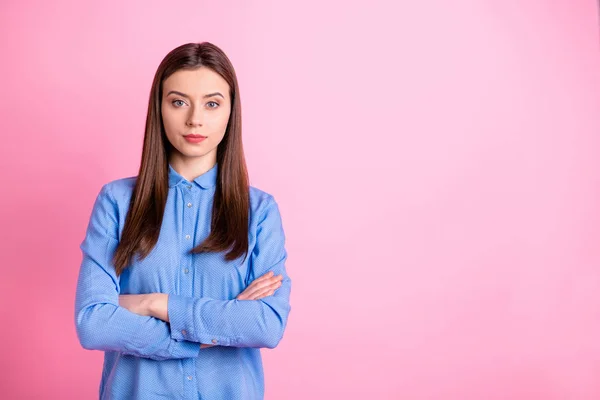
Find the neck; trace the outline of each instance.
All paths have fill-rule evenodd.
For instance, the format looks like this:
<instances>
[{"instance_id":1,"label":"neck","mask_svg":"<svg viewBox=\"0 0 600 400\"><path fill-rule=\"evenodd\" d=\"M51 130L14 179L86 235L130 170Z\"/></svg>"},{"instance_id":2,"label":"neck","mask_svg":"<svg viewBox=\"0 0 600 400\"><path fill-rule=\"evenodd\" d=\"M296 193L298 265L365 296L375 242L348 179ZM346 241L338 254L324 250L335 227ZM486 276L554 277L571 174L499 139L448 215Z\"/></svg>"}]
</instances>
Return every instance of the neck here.
<instances>
[{"instance_id":1,"label":"neck","mask_svg":"<svg viewBox=\"0 0 600 400\"><path fill-rule=\"evenodd\" d=\"M169 157L169 164L182 176L189 181L192 181L212 168L216 163L216 150L203 156L195 157L189 157L173 151Z\"/></svg>"}]
</instances>

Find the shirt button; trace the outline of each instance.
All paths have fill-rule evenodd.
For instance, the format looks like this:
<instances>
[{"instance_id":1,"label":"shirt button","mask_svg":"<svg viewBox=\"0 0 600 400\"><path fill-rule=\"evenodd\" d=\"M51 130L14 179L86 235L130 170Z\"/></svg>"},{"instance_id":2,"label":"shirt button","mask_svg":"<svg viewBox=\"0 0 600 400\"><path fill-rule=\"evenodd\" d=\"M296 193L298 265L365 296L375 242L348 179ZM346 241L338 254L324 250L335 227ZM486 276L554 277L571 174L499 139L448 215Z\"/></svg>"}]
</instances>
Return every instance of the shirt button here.
<instances>
[{"instance_id":1,"label":"shirt button","mask_svg":"<svg viewBox=\"0 0 600 400\"><path fill-rule=\"evenodd\" d=\"M189 273L189 269L187 268L185 268L184 271L185 274L188 274Z\"/></svg>"},{"instance_id":2,"label":"shirt button","mask_svg":"<svg viewBox=\"0 0 600 400\"><path fill-rule=\"evenodd\" d=\"M190 185L188 185L187 188L190 189L193 187Z\"/></svg>"},{"instance_id":3,"label":"shirt button","mask_svg":"<svg viewBox=\"0 0 600 400\"><path fill-rule=\"evenodd\" d=\"M184 335L184 337L187 333L187 332L185 329L181 331L182 335Z\"/></svg>"},{"instance_id":4,"label":"shirt button","mask_svg":"<svg viewBox=\"0 0 600 400\"><path fill-rule=\"evenodd\" d=\"M212 339L212 343L215 344L217 343L217 339Z\"/></svg>"},{"instance_id":5,"label":"shirt button","mask_svg":"<svg viewBox=\"0 0 600 400\"><path fill-rule=\"evenodd\" d=\"M191 237L189 234L185 236L186 239L190 239Z\"/></svg>"},{"instance_id":6,"label":"shirt button","mask_svg":"<svg viewBox=\"0 0 600 400\"><path fill-rule=\"evenodd\" d=\"M187 379L191 381L193 378L190 374L188 377L187 375Z\"/></svg>"},{"instance_id":7,"label":"shirt button","mask_svg":"<svg viewBox=\"0 0 600 400\"><path fill-rule=\"evenodd\" d=\"M187 203L187 207L190 208L188 207L192 207L192 203Z\"/></svg>"}]
</instances>

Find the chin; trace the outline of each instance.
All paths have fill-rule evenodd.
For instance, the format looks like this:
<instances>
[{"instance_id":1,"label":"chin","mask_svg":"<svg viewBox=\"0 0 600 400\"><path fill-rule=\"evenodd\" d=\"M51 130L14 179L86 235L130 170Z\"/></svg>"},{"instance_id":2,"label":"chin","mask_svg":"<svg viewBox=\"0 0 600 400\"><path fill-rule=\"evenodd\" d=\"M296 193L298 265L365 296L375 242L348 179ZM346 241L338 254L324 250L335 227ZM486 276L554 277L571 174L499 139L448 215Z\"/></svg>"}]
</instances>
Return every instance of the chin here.
<instances>
[{"instance_id":1,"label":"chin","mask_svg":"<svg viewBox=\"0 0 600 400\"><path fill-rule=\"evenodd\" d=\"M210 153L210 150L206 151L208 150L202 149L204 150L196 149L196 151L188 151L182 152L183 155L187 157L202 157Z\"/></svg>"},{"instance_id":2,"label":"chin","mask_svg":"<svg viewBox=\"0 0 600 400\"><path fill-rule=\"evenodd\" d=\"M207 153L203 151L186 151L181 153L184 157L188 157L192 158L197 157L201 157L205 155Z\"/></svg>"}]
</instances>

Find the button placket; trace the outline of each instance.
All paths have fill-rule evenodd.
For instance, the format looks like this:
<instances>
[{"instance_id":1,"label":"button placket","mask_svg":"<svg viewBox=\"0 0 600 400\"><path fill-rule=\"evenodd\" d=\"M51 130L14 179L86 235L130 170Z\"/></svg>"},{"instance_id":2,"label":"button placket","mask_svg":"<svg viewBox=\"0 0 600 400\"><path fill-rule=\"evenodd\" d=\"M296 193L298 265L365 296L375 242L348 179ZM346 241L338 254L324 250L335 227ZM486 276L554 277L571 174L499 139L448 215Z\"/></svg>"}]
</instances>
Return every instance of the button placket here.
<instances>
[{"instance_id":1,"label":"button placket","mask_svg":"<svg viewBox=\"0 0 600 400\"><path fill-rule=\"evenodd\" d=\"M192 203L191 201L187 201L187 205L186 203L187 208L191 208L193 204ZM188 273L189 275L189 268L183 268L183 273L187 275ZM190 240L191 238L192 237L188 234L185 236L186 240ZM191 191L192 185L187 184L186 187L189 191L190 189ZM185 201L185 197L187 197L188 196L184 196L184 203Z\"/></svg>"},{"instance_id":2,"label":"button placket","mask_svg":"<svg viewBox=\"0 0 600 400\"><path fill-rule=\"evenodd\" d=\"M184 239L181 248L182 248L180 272L183 271L180 287L181 295L186 296L193 296L193 280L190 273L192 269L192 261L193 255L189 252L194 246L192 239L196 224L195 219L195 214L192 207L195 203L194 198L194 192L191 184L185 183L185 189L181 191L182 197L182 207L178 207L182 215L182 234ZM184 359L182 373L184 377L185 381L189 383L185 390L187 395L191 396L196 393L196 388L194 383L195 369L195 358ZM184 338L189 338L190 332L185 329L180 330Z\"/></svg>"},{"instance_id":3,"label":"button placket","mask_svg":"<svg viewBox=\"0 0 600 400\"><path fill-rule=\"evenodd\" d=\"M187 208L191 208L192 206L193 205L191 201L187 201L186 204ZM185 238L186 240L190 240L191 239L191 235L187 234L186 233ZM192 185L186 184L187 189L191 191ZM184 200L185 202L185 197L189 197L186 195L184 195Z\"/></svg>"}]
</instances>

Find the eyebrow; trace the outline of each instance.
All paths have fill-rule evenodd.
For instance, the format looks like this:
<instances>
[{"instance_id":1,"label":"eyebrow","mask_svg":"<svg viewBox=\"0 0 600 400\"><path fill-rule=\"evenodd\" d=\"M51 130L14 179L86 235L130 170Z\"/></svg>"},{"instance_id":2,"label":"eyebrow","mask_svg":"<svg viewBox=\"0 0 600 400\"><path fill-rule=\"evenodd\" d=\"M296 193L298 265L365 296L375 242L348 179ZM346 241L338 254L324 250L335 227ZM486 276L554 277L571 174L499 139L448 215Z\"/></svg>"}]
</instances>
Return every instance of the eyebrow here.
<instances>
[{"instance_id":1,"label":"eyebrow","mask_svg":"<svg viewBox=\"0 0 600 400\"><path fill-rule=\"evenodd\" d=\"M168 96L172 94L180 95L181 96L189 99L189 96L181 92L172 90L165 96ZM215 93L210 93L203 96L203 98L206 98L216 96L220 96L224 99L226 98L219 92L213 92Z\"/></svg>"}]
</instances>

